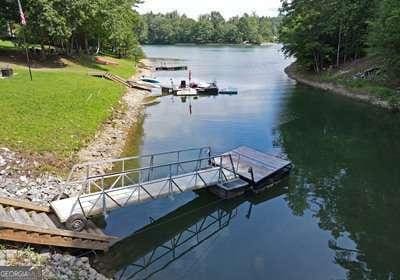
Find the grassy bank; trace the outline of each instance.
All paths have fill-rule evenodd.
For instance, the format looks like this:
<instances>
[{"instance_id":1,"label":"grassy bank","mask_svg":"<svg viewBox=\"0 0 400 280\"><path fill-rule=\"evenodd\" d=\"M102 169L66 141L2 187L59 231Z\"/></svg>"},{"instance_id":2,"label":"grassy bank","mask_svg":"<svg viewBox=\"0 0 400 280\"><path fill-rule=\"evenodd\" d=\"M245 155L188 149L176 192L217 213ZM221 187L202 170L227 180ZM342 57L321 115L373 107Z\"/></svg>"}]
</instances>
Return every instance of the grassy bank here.
<instances>
[{"instance_id":1,"label":"grassy bank","mask_svg":"<svg viewBox=\"0 0 400 280\"><path fill-rule=\"evenodd\" d=\"M286 69L287 74L300 82L303 82L312 86L316 86L325 89L329 89L341 94L388 108L398 111L400 108L400 94L398 81L387 77L380 66L382 62L373 58L364 58L343 66L339 69L333 69L324 71L318 74L307 71L299 66L295 63ZM359 74L374 68L380 68L367 78L360 78Z\"/></svg>"},{"instance_id":2,"label":"grassy bank","mask_svg":"<svg viewBox=\"0 0 400 280\"><path fill-rule=\"evenodd\" d=\"M92 57L82 57L73 59L58 57L50 63L33 61L33 81L30 81L28 71L20 57L22 53L9 42L3 40L0 44L0 66L10 64L16 73L12 78L0 79L0 146L5 146L23 152L38 154L50 154L59 159L69 158L74 152L78 150L93 137L96 131L106 119L110 117L115 106L119 106L119 100L126 88L110 81L88 76L86 72L96 70L109 71L127 78L134 74L135 68L133 61L128 59L105 58L118 63L118 65L100 65L95 63Z\"/></svg>"}]
</instances>

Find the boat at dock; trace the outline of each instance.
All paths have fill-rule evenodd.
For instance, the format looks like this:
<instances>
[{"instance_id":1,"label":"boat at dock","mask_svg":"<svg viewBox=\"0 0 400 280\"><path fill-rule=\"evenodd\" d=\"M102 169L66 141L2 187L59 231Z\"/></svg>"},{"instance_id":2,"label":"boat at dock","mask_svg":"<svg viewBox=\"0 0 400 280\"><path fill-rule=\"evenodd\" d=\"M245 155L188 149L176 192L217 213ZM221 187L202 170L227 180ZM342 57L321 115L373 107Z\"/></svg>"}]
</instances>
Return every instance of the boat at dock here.
<instances>
[{"instance_id":1,"label":"boat at dock","mask_svg":"<svg viewBox=\"0 0 400 280\"><path fill-rule=\"evenodd\" d=\"M161 85L161 82L155 78L154 78L143 76L144 77L140 78L140 81L144 83L147 83L153 85Z\"/></svg>"},{"instance_id":2,"label":"boat at dock","mask_svg":"<svg viewBox=\"0 0 400 280\"><path fill-rule=\"evenodd\" d=\"M150 89L150 92L152 96L161 96L162 94L162 88L163 88L160 82L157 80L153 78L145 77L143 77L138 80L135 82L139 85L141 85L145 86Z\"/></svg>"},{"instance_id":3,"label":"boat at dock","mask_svg":"<svg viewBox=\"0 0 400 280\"><path fill-rule=\"evenodd\" d=\"M180 88L176 91L176 95L179 96L194 96L198 95L198 94L197 90L189 87L185 87L187 88Z\"/></svg>"},{"instance_id":4,"label":"boat at dock","mask_svg":"<svg viewBox=\"0 0 400 280\"><path fill-rule=\"evenodd\" d=\"M193 83L192 82L191 87L196 89L198 94L201 95L218 95L219 90L215 82L211 83L198 83L200 84Z\"/></svg>"}]
</instances>

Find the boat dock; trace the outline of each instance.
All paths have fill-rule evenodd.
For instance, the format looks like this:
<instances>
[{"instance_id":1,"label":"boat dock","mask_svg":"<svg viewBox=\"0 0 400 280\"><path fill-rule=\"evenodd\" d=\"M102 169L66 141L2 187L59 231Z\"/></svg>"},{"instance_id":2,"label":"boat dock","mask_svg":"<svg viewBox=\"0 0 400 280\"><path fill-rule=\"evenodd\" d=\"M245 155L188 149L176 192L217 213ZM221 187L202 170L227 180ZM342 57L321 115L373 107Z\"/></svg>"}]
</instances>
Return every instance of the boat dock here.
<instances>
[{"instance_id":1,"label":"boat dock","mask_svg":"<svg viewBox=\"0 0 400 280\"><path fill-rule=\"evenodd\" d=\"M227 153L232 158L236 173L245 181L257 186L261 184L265 184L271 183L276 180L276 178L289 172L292 167L292 163L289 161L278 157L274 155L267 154L245 146L241 146ZM232 163L227 161L225 156L222 165L227 167L232 165Z\"/></svg>"},{"instance_id":2,"label":"boat dock","mask_svg":"<svg viewBox=\"0 0 400 280\"><path fill-rule=\"evenodd\" d=\"M158 71L184 71L188 70L188 66L158 66L160 67L155 67L155 70Z\"/></svg>"},{"instance_id":3,"label":"boat dock","mask_svg":"<svg viewBox=\"0 0 400 280\"><path fill-rule=\"evenodd\" d=\"M50 203L50 207L43 207L30 203L4 199L0 199L0 226L4 227L0 232L0 239L63 247L72 247L99 250L106 250L115 242L116 238L107 236L90 221L91 217L119 208L161 198L167 196L173 196L183 192L203 189L207 189L224 199L232 198L240 195L247 191L257 192L260 184L271 184L280 179L290 171L291 162L243 146L222 154L212 154L211 147L204 147L196 149L190 149L87 163L74 166L69 176L69 184L80 184L84 187L79 195L67 198L60 198ZM111 165L117 167L105 174L97 174L93 172L101 165ZM144 167L131 167L133 162Z\"/></svg>"}]
</instances>

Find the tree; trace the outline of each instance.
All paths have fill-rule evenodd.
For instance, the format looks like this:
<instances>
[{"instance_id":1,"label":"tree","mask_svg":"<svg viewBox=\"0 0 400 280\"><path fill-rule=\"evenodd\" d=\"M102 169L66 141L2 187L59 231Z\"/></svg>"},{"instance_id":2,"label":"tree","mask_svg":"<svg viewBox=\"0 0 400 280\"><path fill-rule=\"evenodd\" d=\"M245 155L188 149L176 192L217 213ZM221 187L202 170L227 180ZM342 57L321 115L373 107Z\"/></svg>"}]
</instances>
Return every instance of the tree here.
<instances>
[{"instance_id":1,"label":"tree","mask_svg":"<svg viewBox=\"0 0 400 280\"><path fill-rule=\"evenodd\" d=\"M397 0L381 0L378 10L376 18L370 22L370 27L369 42L373 53L385 58L386 65L390 71L391 76L397 76L400 72L400 23L400 2Z\"/></svg>"},{"instance_id":2,"label":"tree","mask_svg":"<svg viewBox=\"0 0 400 280\"><path fill-rule=\"evenodd\" d=\"M26 5L28 8L26 14L29 22L24 29L25 34L29 36L30 41L34 41L40 43L43 59L45 56L45 44L51 45L51 41L55 41L64 40L70 36L71 36L71 27L67 25L66 19L60 12L58 8L63 4L61 0L27 0Z\"/></svg>"},{"instance_id":3,"label":"tree","mask_svg":"<svg viewBox=\"0 0 400 280\"><path fill-rule=\"evenodd\" d=\"M194 42L201 44L207 43L211 43L213 39L214 33L214 27L211 21L210 20L209 15L201 15L195 27L194 34Z\"/></svg>"},{"instance_id":4,"label":"tree","mask_svg":"<svg viewBox=\"0 0 400 280\"><path fill-rule=\"evenodd\" d=\"M308 0L282 0L281 14L283 15L282 22L280 26L279 37L284 46L283 49L286 54L295 56L299 63L318 72L331 66L339 67L341 63L361 57L366 54L365 50L367 46L366 41L368 26L367 22L373 15L375 5L375 1L331 0L322 0L318 1Z\"/></svg>"},{"instance_id":5,"label":"tree","mask_svg":"<svg viewBox=\"0 0 400 280\"><path fill-rule=\"evenodd\" d=\"M220 12L213 11L209 14L200 15L197 21L189 18L185 15L180 15L175 11L167 14L155 14L151 13L141 16L143 22L139 37L142 43L164 44L185 43L195 43L199 44L214 43L232 43L236 44L245 41L257 44L266 41L270 41L274 40L274 30L277 27L272 25L272 19L267 17L259 17L255 14L249 15L246 14L242 17L234 17L226 21Z\"/></svg>"},{"instance_id":6,"label":"tree","mask_svg":"<svg viewBox=\"0 0 400 280\"><path fill-rule=\"evenodd\" d=\"M14 25L18 27L10 30L18 30L20 37L26 36L29 43L41 45L43 59L46 55L45 45L56 47L60 52L64 52L70 54L74 52L78 53L84 50L89 53L96 49L96 53L99 52L101 47L108 51L120 55L129 55L130 50L136 50L138 44L136 36L139 24L139 16L133 9L140 0L71 0L67 1L61 0L21 0L27 20L27 26L19 26L19 12L16 0L3 0L5 3L0 6L0 23L10 26Z\"/></svg>"}]
</instances>

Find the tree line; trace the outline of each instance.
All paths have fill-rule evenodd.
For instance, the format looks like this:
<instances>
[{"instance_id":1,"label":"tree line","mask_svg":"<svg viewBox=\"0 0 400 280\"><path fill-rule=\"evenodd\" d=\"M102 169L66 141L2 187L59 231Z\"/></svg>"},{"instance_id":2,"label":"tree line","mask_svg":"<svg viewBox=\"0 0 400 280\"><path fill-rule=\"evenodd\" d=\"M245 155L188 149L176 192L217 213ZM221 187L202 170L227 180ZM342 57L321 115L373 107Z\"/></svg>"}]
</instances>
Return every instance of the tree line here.
<instances>
[{"instance_id":1,"label":"tree line","mask_svg":"<svg viewBox=\"0 0 400 280\"><path fill-rule=\"evenodd\" d=\"M141 43L148 44L164 44L187 43L205 44L208 43L229 43L233 44L246 43L257 44L275 41L277 36L277 27L279 23L279 18L261 17L254 14L245 14L241 17L237 16L227 20L218 12L214 11L208 14L201 15L197 20L192 19L175 11L164 14L159 14L149 13L142 16L139 28L139 38Z\"/></svg>"},{"instance_id":2,"label":"tree line","mask_svg":"<svg viewBox=\"0 0 400 280\"><path fill-rule=\"evenodd\" d=\"M17 0L3 0L0 9L0 24L3 32L16 38L21 43L26 39L29 44L38 44L41 49L42 56L46 56L56 48L58 52L69 54L80 53L90 53L109 52L121 56L135 55L139 51L137 33L133 31L139 24L139 16L133 8L140 0L21 0L26 20L26 25L21 24Z\"/></svg>"},{"instance_id":3,"label":"tree line","mask_svg":"<svg viewBox=\"0 0 400 280\"><path fill-rule=\"evenodd\" d=\"M400 73L400 0L372 0L368 1L358 0L321 0L317 1L311 0L282 0L281 16L283 17L279 32L279 39L283 44L283 49L286 54L297 58L298 63L317 72L332 67L339 67L343 64L371 54L381 56L395 72Z\"/></svg>"}]
</instances>

